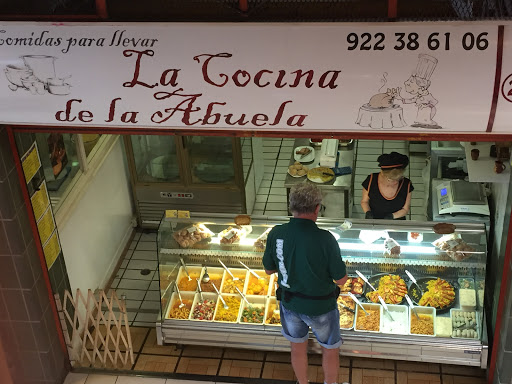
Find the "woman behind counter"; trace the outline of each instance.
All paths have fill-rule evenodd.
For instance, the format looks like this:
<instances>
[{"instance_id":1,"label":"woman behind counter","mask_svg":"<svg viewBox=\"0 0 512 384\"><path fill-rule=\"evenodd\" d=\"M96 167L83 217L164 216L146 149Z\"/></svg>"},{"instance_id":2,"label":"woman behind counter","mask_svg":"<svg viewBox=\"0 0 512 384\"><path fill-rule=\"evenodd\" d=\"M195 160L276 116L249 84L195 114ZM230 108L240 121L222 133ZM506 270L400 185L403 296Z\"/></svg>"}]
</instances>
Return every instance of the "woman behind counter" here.
<instances>
[{"instance_id":1,"label":"woman behind counter","mask_svg":"<svg viewBox=\"0 0 512 384\"><path fill-rule=\"evenodd\" d=\"M366 178L362 184L363 188L362 195L361 206L365 214L365 219L400 219L405 220L407 213L409 212L411 200L411 193L414 189L410 180L404 177L404 172L409 162L408 156L395 152L388 154L383 154L379 156L377 160L381 169L380 173L373 173Z\"/></svg>"}]
</instances>

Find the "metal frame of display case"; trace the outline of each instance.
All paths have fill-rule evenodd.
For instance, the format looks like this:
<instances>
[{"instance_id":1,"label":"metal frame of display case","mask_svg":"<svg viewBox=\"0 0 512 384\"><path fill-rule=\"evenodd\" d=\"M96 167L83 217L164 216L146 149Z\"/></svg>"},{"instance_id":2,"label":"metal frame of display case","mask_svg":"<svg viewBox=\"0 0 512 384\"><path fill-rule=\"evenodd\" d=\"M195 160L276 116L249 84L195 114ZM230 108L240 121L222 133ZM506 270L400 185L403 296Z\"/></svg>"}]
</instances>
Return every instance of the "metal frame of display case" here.
<instances>
[{"instance_id":1,"label":"metal frame of display case","mask_svg":"<svg viewBox=\"0 0 512 384\"><path fill-rule=\"evenodd\" d=\"M320 218L317 222L319 227L338 233L341 253L350 276L357 269L390 272L407 268L411 271L432 275L437 271L445 270L460 276L458 271L485 279L486 259L487 255L485 226L481 224L457 224L457 232L463 236L472 236L479 239L477 254L463 261L455 261L436 253L407 257L385 257L378 246L374 246L374 251L357 251L343 248L343 244L347 244L356 237L346 235L361 230L385 230L403 236L410 232L421 232L435 238L442 237L432 232L433 222L366 220L351 220L352 226L349 231L344 231L339 227L344 221ZM475 340L441 337L388 334L340 330L344 341L340 350L342 355L465 365L485 368L487 364L488 346L483 305L478 305L476 312L480 314L480 338ZM167 314L173 284L161 281L163 305L160 319L157 323L157 337L159 343L191 344L273 351L290 351L290 344L281 334L281 327L277 325L232 324L212 321L182 320L165 318L162 314ZM252 268L262 268L261 261L263 253L252 250L250 246L240 246L233 250L228 247L211 246L207 249L183 249L173 240L171 227L179 224L190 225L198 222L222 226L234 225L234 215L197 213L190 219L173 219L172 223L163 220L159 228L158 237L159 272L166 266L175 270L172 278L176 279L180 256L184 258L187 264L211 268L218 257L229 266L234 266L238 259ZM289 221L288 217L253 216L251 225L267 228ZM308 346L312 352L320 352L321 348L311 333ZM260 232L256 231L248 235L255 240ZM424 247L434 247L429 242L425 241ZM364 257L363 252L372 253Z\"/></svg>"}]
</instances>

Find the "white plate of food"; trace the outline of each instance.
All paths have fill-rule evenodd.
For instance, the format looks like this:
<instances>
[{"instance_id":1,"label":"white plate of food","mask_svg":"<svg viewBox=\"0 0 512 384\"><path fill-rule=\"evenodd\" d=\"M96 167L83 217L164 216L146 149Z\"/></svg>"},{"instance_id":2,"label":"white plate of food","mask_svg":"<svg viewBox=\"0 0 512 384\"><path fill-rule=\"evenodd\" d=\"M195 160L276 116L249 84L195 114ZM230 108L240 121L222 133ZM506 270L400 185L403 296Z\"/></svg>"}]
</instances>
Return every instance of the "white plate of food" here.
<instances>
[{"instance_id":1,"label":"white plate of food","mask_svg":"<svg viewBox=\"0 0 512 384\"><path fill-rule=\"evenodd\" d=\"M308 171L307 174L308 180L309 180L316 183L324 183L332 181L335 177L334 171L332 169L325 167L317 167Z\"/></svg>"},{"instance_id":2,"label":"white plate of food","mask_svg":"<svg viewBox=\"0 0 512 384\"><path fill-rule=\"evenodd\" d=\"M308 172L308 168L307 167L302 165L300 162L296 161L295 163L289 166L287 171L290 176L297 178L306 176Z\"/></svg>"},{"instance_id":3,"label":"white plate of food","mask_svg":"<svg viewBox=\"0 0 512 384\"><path fill-rule=\"evenodd\" d=\"M315 151L313 147L309 146L299 146L294 149L294 160L302 163L309 162L313 161L315 158Z\"/></svg>"}]
</instances>

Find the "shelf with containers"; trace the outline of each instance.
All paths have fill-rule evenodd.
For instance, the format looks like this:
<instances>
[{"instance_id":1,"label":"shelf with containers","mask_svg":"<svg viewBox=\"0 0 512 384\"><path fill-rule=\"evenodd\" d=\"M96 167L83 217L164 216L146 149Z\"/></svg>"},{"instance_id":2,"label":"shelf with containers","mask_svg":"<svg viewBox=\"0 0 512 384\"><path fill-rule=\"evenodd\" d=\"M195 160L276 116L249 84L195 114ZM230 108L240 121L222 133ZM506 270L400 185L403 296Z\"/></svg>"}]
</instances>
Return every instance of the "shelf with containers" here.
<instances>
[{"instance_id":1,"label":"shelf with containers","mask_svg":"<svg viewBox=\"0 0 512 384\"><path fill-rule=\"evenodd\" d=\"M340 331L344 340L341 354L415 361L440 362L485 367L488 353L483 304L487 250L485 227L481 224L457 224L454 234L435 233L433 222L352 220L348 223L341 220L319 218L316 225L331 232L337 241L350 278L338 300L340 315ZM275 297L277 275L266 275L262 265L262 258L268 232L273 226L288 222L288 217L252 216L250 225L237 226L233 214L191 213L191 218L162 220L158 232L158 247L162 310L157 326L160 343L194 344L276 351L289 351L289 343L281 334L278 302ZM321 351L312 334L309 341L311 351ZM356 296L370 316L348 296L349 292ZM406 293L414 303L414 311L407 305ZM370 284L357 276L358 271ZM206 273L210 277L207 283L203 278ZM385 303L387 310L382 306L379 295ZM377 291L373 295L370 283Z\"/></svg>"}]
</instances>

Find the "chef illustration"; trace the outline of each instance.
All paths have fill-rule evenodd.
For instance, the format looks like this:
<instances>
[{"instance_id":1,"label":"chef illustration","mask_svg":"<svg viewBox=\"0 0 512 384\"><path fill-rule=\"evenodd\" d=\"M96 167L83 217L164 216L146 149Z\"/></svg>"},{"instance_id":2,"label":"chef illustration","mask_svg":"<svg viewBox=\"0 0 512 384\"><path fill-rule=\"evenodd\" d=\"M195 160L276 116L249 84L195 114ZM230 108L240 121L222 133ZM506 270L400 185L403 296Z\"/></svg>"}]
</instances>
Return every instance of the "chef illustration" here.
<instances>
[{"instance_id":1,"label":"chef illustration","mask_svg":"<svg viewBox=\"0 0 512 384\"><path fill-rule=\"evenodd\" d=\"M397 99L402 101L405 105L414 103L418 109L415 121L411 126L416 127L435 129L443 128L433 120L436 113L436 107L438 100L434 98L428 89L431 83L430 79L437 65L438 60L430 55L424 54L420 54L418 63L416 68L412 75L404 83L404 88L406 92L413 96L409 98L401 96Z\"/></svg>"}]
</instances>

